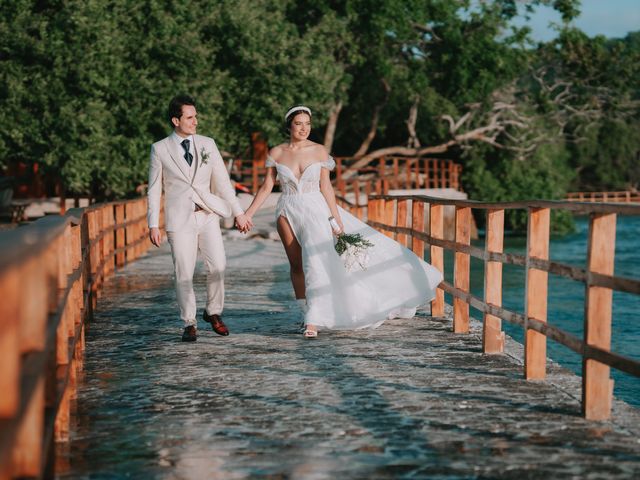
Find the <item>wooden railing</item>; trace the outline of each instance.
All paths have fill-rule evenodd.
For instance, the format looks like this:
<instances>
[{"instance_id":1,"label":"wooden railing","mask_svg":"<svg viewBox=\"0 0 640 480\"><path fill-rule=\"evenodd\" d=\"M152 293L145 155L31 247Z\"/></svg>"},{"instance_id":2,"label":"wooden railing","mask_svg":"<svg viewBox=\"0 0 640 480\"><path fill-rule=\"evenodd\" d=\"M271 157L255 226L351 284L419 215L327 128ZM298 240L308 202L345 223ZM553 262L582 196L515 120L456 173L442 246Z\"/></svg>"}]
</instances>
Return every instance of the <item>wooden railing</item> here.
<instances>
[{"instance_id":1,"label":"wooden railing","mask_svg":"<svg viewBox=\"0 0 640 480\"><path fill-rule=\"evenodd\" d=\"M432 188L436 189L450 188L456 190L461 190L460 178L462 166L448 159L442 159L407 157L382 157L365 167L353 172L351 166L357 159L345 157L336 157L336 182L338 186L345 180L357 177L366 178L371 175L377 179L386 179L389 183L389 189L425 189ZM353 175L344 175L348 172Z\"/></svg>"},{"instance_id":2,"label":"wooden railing","mask_svg":"<svg viewBox=\"0 0 640 480\"><path fill-rule=\"evenodd\" d=\"M82 370L84 346L84 324L92 316L103 280L118 268L142 255L149 247L146 225L146 198L129 201L96 205L83 209L72 209L64 216L47 216L27 226L0 234L0 408L0 478L29 478L52 477L55 469L55 442L68 442L72 400L76 397L78 373Z\"/></svg>"},{"instance_id":3,"label":"wooden railing","mask_svg":"<svg viewBox=\"0 0 640 480\"><path fill-rule=\"evenodd\" d=\"M523 327L525 348L524 375L525 379L544 379L546 374L546 342L549 338L580 354L583 359L582 381L583 385L582 408L586 419L599 420L610 418L613 382L610 378L610 366L635 376L640 376L640 362L610 351L613 290L640 295L640 280L613 276L617 214L640 215L640 206L629 205L593 204L547 201L507 203L486 203L450 200L421 196L371 196L369 200L368 223L409 247L422 259L425 243L429 246L431 264L444 272L444 249L454 252L453 282L443 280L431 305L433 317L444 316L444 291L453 296L453 332L467 333L469 329L469 305L483 312L483 352L487 354L501 353L504 347L504 334L501 327L501 319ZM590 215L586 269L549 260L550 217L552 209ZM548 280L549 273L584 283L586 288L583 340L547 322ZM520 313L502 308L502 264L518 265L526 269L525 313ZM528 211L527 253L522 255L503 252L505 210L522 209ZM486 232L484 249L470 245L470 234L472 210L482 210L486 215ZM470 256L485 261L483 299L470 293ZM452 204L456 210L456 228L455 241L443 240L443 207Z\"/></svg>"},{"instance_id":4,"label":"wooden railing","mask_svg":"<svg viewBox=\"0 0 640 480\"><path fill-rule=\"evenodd\" d=\"M443 159L396 157L381 158L373 164L358 170L356 175L345 178L343 173L349 170L349 166L355 159L344 157L335 157L336 163L334 186L339 192L352 191L353 182L359 181L364 184L371 180L387 181L387 189L415 189L438 188L451 188L455 190L461 190L460 178L462 167L451 160ZM230 174L236 178L242 178L241 182L255 194L264 179L265 169L265 162L261 160L255 160L235 159Z\"/></svg>"},{"instance_id":5,"label":"wooden railing","mask_svg":"<svg viewBox=\"0 0 640 480\"><path fill-rule=\"evenodd\" d=\"M567 201L578 202L597 202L620 203L640 203L640 192L636 191L610 191L608 192L573 192L567 193L566 197Z\"/></svg>"}]
</instances>

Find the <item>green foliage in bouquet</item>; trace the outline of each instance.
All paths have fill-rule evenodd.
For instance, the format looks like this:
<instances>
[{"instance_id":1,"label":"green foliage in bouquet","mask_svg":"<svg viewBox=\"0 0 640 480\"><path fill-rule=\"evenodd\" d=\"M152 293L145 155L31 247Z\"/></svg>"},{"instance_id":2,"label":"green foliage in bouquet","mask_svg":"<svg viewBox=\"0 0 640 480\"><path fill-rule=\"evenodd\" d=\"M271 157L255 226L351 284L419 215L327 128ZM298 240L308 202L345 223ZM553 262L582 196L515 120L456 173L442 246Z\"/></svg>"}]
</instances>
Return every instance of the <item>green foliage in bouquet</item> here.
<instances>
[{"instance_id":1,"label":"green foliage in bouquet","mask_svg":"<svg viewBox=\"0 0 640 480\"><path fill-rule=\"evenodd\" d=\"M357 233L348 234L344 233L339 235L337 241L335 245L335 250L340 256L346 251L348 246L351 245L357 248L366 248L374 246L370 241L362 237L362 234Z\"/></svg>"}]
</instances>

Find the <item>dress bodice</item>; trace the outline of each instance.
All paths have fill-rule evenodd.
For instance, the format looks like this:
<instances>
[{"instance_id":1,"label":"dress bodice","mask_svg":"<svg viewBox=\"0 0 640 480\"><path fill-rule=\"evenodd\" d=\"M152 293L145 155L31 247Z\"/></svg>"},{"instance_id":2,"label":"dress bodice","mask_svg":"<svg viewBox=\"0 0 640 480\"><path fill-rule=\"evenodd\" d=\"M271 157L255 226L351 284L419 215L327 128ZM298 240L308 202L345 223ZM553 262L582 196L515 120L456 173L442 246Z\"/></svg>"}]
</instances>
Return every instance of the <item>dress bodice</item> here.
<instances>
[{"instance_id":1,"label":"dress bodice","mask_svg":"<svg viewBox=\"0 0 640 480\"><path fill-rule=\"evenodd\" d=\"M321 171L322 167L332 171L335 166L335 162L331 156L325 161L312 163L305 168L298 179L289 167L283 164L276 162L272 157L267 156L266 167L275 167L277 172L277 178L280 183L283 195L292 195L319 192L319 185Z\"/></svg>"}]
</instances>

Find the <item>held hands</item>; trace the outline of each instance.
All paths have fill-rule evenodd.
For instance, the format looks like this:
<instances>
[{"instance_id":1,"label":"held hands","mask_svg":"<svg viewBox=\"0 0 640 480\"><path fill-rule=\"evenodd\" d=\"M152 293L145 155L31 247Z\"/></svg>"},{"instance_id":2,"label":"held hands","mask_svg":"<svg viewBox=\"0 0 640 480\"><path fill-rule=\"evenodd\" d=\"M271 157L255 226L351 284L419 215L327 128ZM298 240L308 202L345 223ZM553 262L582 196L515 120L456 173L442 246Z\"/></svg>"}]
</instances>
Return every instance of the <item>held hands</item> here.
<instances>
[{"instance_id":1,"label":"held hands","mask_svg":"<svg viewBox=\"0 0 640 480\"><path fill-rule=\"evenodd\" d=\"M243 233L249 232L253 226L252 217L246 214L240 214L235 219L235 225L238 230Z\"/></svg>"},{"instance_id":2,"label":"held hands","mask_svg":"<svg viewBox=\"0 0 640 480\"><path fill-rule=\"evenodd\" d=\"M161 234L160 229L156 227L153 227L149 229L149 238L152 244L158 247L160 246L162 238Z\"/></svg>"}]
</instances>

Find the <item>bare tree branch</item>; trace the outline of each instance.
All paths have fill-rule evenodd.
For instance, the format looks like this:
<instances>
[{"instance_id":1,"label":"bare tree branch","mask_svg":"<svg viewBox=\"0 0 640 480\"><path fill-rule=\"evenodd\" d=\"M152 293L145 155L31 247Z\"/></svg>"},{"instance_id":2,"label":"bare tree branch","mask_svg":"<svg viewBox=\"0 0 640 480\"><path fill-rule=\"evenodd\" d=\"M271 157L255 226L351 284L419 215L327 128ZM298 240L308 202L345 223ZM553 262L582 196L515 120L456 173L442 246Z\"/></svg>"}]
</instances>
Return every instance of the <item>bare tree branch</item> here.
<instances>
[{"instance_id":1,"label":"bare tree branch","mask_svg":"<svg viewBox=\"0 0 640 480\"><path fill-rule=\"evenodd\" d=\"M420 101L420 96L417 94L410 109L408 118L405 122L409 133L409 137L407 143L407 147L412 148L420 148L421 144L416 131L417 116L418 112L418 108Z\"/></svg>"},{"instance_id":2,"label":"bare tree branch","mask_svg":"<svg viewBox=\"0 0 640 480\"><path fill-rule=\"evenodd\" d=\"M379 120L380 112L387 102L391 88L386 79L380 79L384 90L384 97L381 103L376 106L373 113L370 129L367 135L356 152L353 156L358 157L365 155L369 148L371 143L376 136Z\"/></svg>"},{"instance_id":3,"label":"bare tree branch","mask_svg":"<svg viewBox=\"0 0 640 480\"><path fill-rule=\"evenodd\" d=\"M340 100L332 106L329 115L329 117L325 132L324 141L324 145L327 151L331 152L334 140L337 123L339 115L343 106L342 100Z\"/></svg>"},{"instance_id":4,"label":"bare tree branch","mask_svg":"<svg viewBox=\"0 0 640 480\"><path fill-rule=\"evenodd\" d=\"M468 106L469 110L456 120L450 115L442 115L438 118L449 123L449 131L452 138L437 145L425 147L419 147L414 145L389 147L376 150L356 160L343 174L343 178L349 178L356 174L357 170L365 166L372 161L387 155L421 156L445 152L455 146L465 148L470 142L479 142L488 144L497 148L510 150L525 155L535 150L543 138L526 138L526 131L530 129L530 121L524 114L518 111L514 103L500 100L495 102L489 112L481 112L479 104L472 104ZM465 131L463 130L475 122L477 126ZM507 142L498 141L502 135Z\"/></svg>"}]
</instances>

